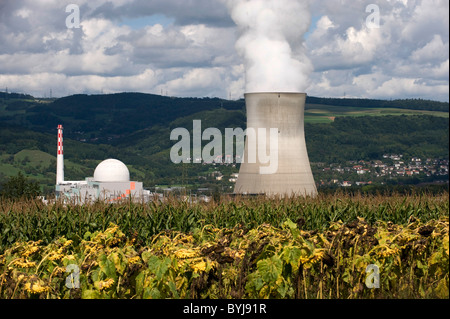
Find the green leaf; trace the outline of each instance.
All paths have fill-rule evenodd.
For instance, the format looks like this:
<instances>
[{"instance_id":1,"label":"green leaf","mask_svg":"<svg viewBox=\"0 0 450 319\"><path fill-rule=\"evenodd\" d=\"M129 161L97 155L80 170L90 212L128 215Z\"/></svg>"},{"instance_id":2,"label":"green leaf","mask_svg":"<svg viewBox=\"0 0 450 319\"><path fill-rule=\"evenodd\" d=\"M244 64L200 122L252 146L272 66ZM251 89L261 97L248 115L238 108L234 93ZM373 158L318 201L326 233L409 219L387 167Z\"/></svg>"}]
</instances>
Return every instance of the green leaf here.
<instances>
[{"instance_id":1,"label":"green leaf","mask_svg":"<svg viewBox=\"0 0 450 319\"><path fill-rule=\"evenodd\" d=\"M97 268L97 269L92 270L91 277L92 281L96 282L101 280L100 272L101 270Z\"/></svg>"},{"instance_id":2,"label":"green leaf","mask_svg":"<svg viewBox=\"0 0 450 319\"><path fill-rule=\"evenodd\" d=\"M287 246L283 248L283 251L281 255L282 260L286 263L291 265L294 271L298 268L299 264L299 259L302 254L300 247L296 247Z\"/></svg>"},{"instance_id":3,"label":"green leaf","mask_svg":"<svg viewBox=\"0 0 450 319\"><path fill-rule=\"evenodd\" d=\"M424 265L424 263L423 265L419 259L417 261L417 268L419 269L423 269L427 267Z\"/></svg>"},{"instance_id":4,"label":"green leaf","mask_svg":"<svg viewBox=\"0 0 450 319\"><path fill-rule=\"evenodd\" d=\"M109 278L117 279L117 276L115 266L113 261L109 260L106 256L107 255L102 254L99 258L99 266L101 271Z\"/></svg>"},{"instance_id":5,"label":"green leaf","mask_svg":"<svg viewBox=\"0 0 450 319\"><path fill-rule=\"evenodd\" d=\"M275 255L270 258L258 261L257 265L257 269L260 273L262 278L265 282L275 282L281 274L282 270L282 266L283 264L281 259L276 255Z\"/></svg>"},{"instance_id":6,"label":"green leaf","mask_svg":"<svg viewBox=\"0 0 450 319\"><path fill-rule=\"evenodd\" d=\"M161 298L161 294L160 292L157 288L153 287L148 287L144 289L143 298L144 299L159 299Z\"/></svg>"},{"instance_id":7,"label":"green leaf","mask_svg":"<svg viewBox=\"0 0 450 319\"><path fill-rule=\"evenodd\" d=\"M171 260L170 258L166 258L160 259L156 256L151 256L148 261L149 268L156 276L157 280L161 280L165 274L168 270L170 263L171 265Z\"/></svg>"},{"instance_id":8,"label":"green leaf","mask_svg":"<svg viewBox=\"0 0 450 319\"><path fill-rule=\"evenodd\" d=\"M253 284L254 282L255 290L258 291L264 286L264 282L260 277L256 277L258 278L255 278Z\"/></svg>"},{"instance_id":9,"label":"green leaf","mask_svg":"<svg viewBox=\"0 0 450 319\"><path fill-rule=\"evenodd\" d=\"M92 233L88 231L83 235L83 239L86 240L90 240L92 237Z\"/></svg>"},{"instance_id":10,"label":"green leaf","mask_svg":"<svg viewBox=\"0 0 450 319\"><path fill-rule=\"evenodd\" d=\"M127 264L122 254L119 255L118 253L114 252L113 253L112 252L108 258L108 259L114 263L115 269L119 274L123 275L124 272Z\"/></svg>"},{"instance_id":11,"label":"green leaf","mask_svg":"<svg viewBox=\"0 0 450 319\"><path fill-rule=\"evenodd\" d=\"M444 299L448 299L449 297L449 289L446 282L445 278L440 280L435 290L436 294L437 294L438 298Z\"/></svg>"},{"instance_id":12,"label":"green leaf","mask_svg":"<svg viewBox=\"0 0 450 319\"><path fill-rule=\"evenodd\" d=\"M279 285L277 289L277 292L280 294L281 298L285 298L285 297L288 292L290 287L289 286L284 279L281 279L281 283L280 281Z\"/></svg>"},{"instance_id":13,"label":"green leaf","mask_svg":"<svg viewBox=\"0 0 450 319\"><path fill-rule=\"evenodd\" d=\"M142 271L137 275L135 279L136 285L136 292L139 297L143 292L143 288L145 277L145 271Z\"/></svg>"},{"instance_id":14,"label":"green leaf","mask_svg":"<svg viewBox=\"0 0 450 319\"><path fill-rule=\"evenodd\" d=\"M141 257L144 262L148 262L148 261L152 255L153 254L149 251L146 251L142 253L141 256Z\"/></svg>"},{"instance_id":15,"label":"green leaf","mask_svg":"<svg viewBox=\"0 0 450 319\"><path fill-rule=\"evenodd\" d=\"M429 266L440 263L442 259L443 256L442 251L438 251L434 253L433 253L431 257L428 262Z\"/></svg>"},{"instance_id":16,"label":"green leaf","mask_svg":"<svg viewBox=\"0 0 450 319\"><path fill-rule=\"evenodd\" d=\"M350 271L347 267L344 272L342 276L343 281L347 283L351 283L353 281L353 277L350 273Z\"/></svg>"},{"instance_id":17,"label":"green leaf","mask_svg":"<svg viewBox=\"0 0 450 319\"><path fill-rule=\"evenodd\" d=\"M418 293L419 291L419 293L422 298L425 298L426 294L426 293L422 284L421 282L419 285Z\"/></svg>"},{"instance_id":18,"label":"green leaf","mask_svg":"<svg viewBox=\"0 0 450 319\"><path fill-rule=\"evenodd\" d=\"M298 229L297 230L297 225L292 221L289 219L288 219L282 224L282 228L287 229L289 229L294 239L296 239L299 237L300 233Z\"/></svg>"},{"instance_id":19,"label":"green leaf","mask_svg":"<svg viewBox=\"0 0 450 319\"><path fill-rule=\"evenodd\" d=\"M95 290L83 290L82 293L82 299L101 299L101 293Z\"/></svg>"},{"instance_id":20,"label":"green leaf","mask_svg":"<svg viewBox=\"0 0 450 319\"><path fill-rule=\"evenodd\" d=\"M176 287L175 283L173 281L169 281L168 285L170 290L173 295L174 298L178 299L180 298L177 290Z\"/></svg>"}]
</instances>

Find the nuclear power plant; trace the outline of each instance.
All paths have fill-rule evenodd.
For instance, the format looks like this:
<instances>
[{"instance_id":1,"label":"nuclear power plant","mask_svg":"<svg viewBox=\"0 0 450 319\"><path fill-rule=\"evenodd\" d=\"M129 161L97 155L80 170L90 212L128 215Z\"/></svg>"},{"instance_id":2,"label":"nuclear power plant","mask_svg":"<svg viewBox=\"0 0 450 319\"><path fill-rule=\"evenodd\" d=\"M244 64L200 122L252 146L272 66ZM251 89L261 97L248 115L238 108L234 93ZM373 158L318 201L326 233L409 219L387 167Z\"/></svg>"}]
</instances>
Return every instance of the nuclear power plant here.
<instances>
[{"instance_id":1,"label":"nuclear power plant","mask_svg":"<svg viewBox=\"0 0 450 319\"><path fill-rule=\"evenodd\" d=\"M143 182L130 181L130 174L126 165L122 162L116 159L108 159L103 161L96 167L93 177L89 177L82 181L64 181L64 174L63 134L63 127L59 124L58 129L57 160L56 189L56 198L64 201L78 204L82 204L98 200L109 202L116 202L122 199L129 198L135 201L147 201L151 199L151 192L143 189Z\"/></svg>"},{"instance_id":2,"label":"nuclear power plant","mask_svg":"<svg viewBox=\"0 0 450 319\"><path fill-rule=\"evenodd\" d=\"M279 196L283 197L298 196L315 196L317 192L310 165L305 141L304 128L304 112L306 97L306 93L245 93L247 120L247 129L251 128L255 133L260 129L264 129L266 133L266 142L258 140L253 147L248 135L245 142L244 159L241 165L234 192L236 194L265 194L269 196ZM276 163L269 163L278 167L274 173L261 174L261 168L269 165L267 161L263 162L258 154L266 154L269 150L277 152ZM270 128L279 130L276 139L270 138ZM256 158L256 161L249 161L248 158ZM269 147L270 142L277 144Z\"/></svg>"},{"instance_id":3,"label":"nuclear power plant","mask_svg":"<svg viewBox=\"0 0 450 319\"><path fill-rule=\"evenodd\" d=\"M259 195L287 197L300 196L317 196L317 190L312 173L306 146L304 130L304 111L306 99L306 93L281 93L245 93L247 120L247 136L244 147L244 156L234 190L234 194L251 195ZM58 125L57 154L56 197L64 200L81 204L92 201L100 200L110 202L115 202L125 198L146 202L153 199L154 195L148 190L143 189L142 182L130 181L130 174L126 165L117 159L107 159L100 163L95 169L93 177L88 177L83 181L65 181L64 172L63 127Z\"/></svg>"}]
</instances>

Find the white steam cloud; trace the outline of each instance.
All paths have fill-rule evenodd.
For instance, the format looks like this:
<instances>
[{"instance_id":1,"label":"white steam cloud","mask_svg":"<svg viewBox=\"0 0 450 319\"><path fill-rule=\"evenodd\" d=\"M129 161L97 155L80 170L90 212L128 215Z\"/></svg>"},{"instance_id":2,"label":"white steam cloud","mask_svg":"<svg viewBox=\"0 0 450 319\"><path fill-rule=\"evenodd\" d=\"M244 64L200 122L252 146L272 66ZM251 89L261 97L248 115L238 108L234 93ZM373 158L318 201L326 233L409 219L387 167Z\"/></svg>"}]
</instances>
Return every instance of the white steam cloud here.
<instances>
[{"instance_id":1,"label":"white steam cloud","mask_svg":"<svg viewBox=\"0 0 450 319\"><path fill-rule=\"evenodd\" d=\"M244 58L246 71L246 92L304 92L309 85L309 76L313 69L312 65L305 52L304 41L304 35L308 30L311 20L308 0L225 0L232 18L239 28L241 33L236 45L237 52Z\"/></svg>"}]
</instances>

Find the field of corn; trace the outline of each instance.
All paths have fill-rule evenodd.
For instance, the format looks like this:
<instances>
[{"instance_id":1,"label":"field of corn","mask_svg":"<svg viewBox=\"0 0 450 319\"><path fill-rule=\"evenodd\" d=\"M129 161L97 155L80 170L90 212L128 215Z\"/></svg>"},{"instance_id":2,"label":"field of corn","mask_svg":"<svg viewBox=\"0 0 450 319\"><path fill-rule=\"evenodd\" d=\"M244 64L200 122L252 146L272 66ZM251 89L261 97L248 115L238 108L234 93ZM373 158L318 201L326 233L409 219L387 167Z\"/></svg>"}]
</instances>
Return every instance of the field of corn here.
<instances>
[{"instance_id":1,"label":"field of corn","mask_svg":"<svg viewBox=\"0 0 450 319\"><path fill-rule=\"evenodd\" d=\"M337 299L364 298L449 298L449 193L438 195L321 195L315 198L272 200L258 198L242 199L223 199L219 202L195 204L177 201L137 204L125 201L114 205L99 203L83 206L55 204L47 206L38 201L0 201L0 299L19 298L121 298L125 299L154 298L296 298L308 299L325 298ZM370 265L376 265L379 281L371 281L376 273L368 271Z\"/></svg>"}]
</instances>

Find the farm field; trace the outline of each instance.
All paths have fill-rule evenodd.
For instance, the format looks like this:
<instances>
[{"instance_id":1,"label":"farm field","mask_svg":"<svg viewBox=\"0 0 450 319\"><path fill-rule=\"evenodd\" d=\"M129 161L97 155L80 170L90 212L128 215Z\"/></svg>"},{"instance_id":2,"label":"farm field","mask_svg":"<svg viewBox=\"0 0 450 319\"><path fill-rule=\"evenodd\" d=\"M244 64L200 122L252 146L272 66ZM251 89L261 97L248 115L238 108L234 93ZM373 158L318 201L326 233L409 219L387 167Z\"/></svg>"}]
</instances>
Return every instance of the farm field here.
<instances>
[{"instance_id":1,"label":"farm field","mask_svg":"<svg viewBox=\"0 0 450 319\"><path fill-rule=\"evenodd\" d=\"M224 199L219 203L190 204L174 200L166 203L135 204L129 201L114 205L100 203L84 206L64 206L58 203L46 206L38 202L0 201L0 298L120 298L129 299L152 298L198 299L259 298L341 299L380 298L448 298L449 272L448 214L449 210L448 192L440 195L408 195L374 196L337 194L306 198L280 200L256 198L246 199Z\"/></svg>"},{"instance_id":2,"label":"farm field","mask_svg":"<svg viewBox=\"0 0 450 319\"><path fill-rule=\"evenodd\" d=\"M336 106L317 104L307 104L305 111L305 123L329 123L333 121L335 117L342 116L375 116L398 115L428 115L449 118L449 112L430 111L394 108L377 108Z\"/></svg>"}]
</instances>

